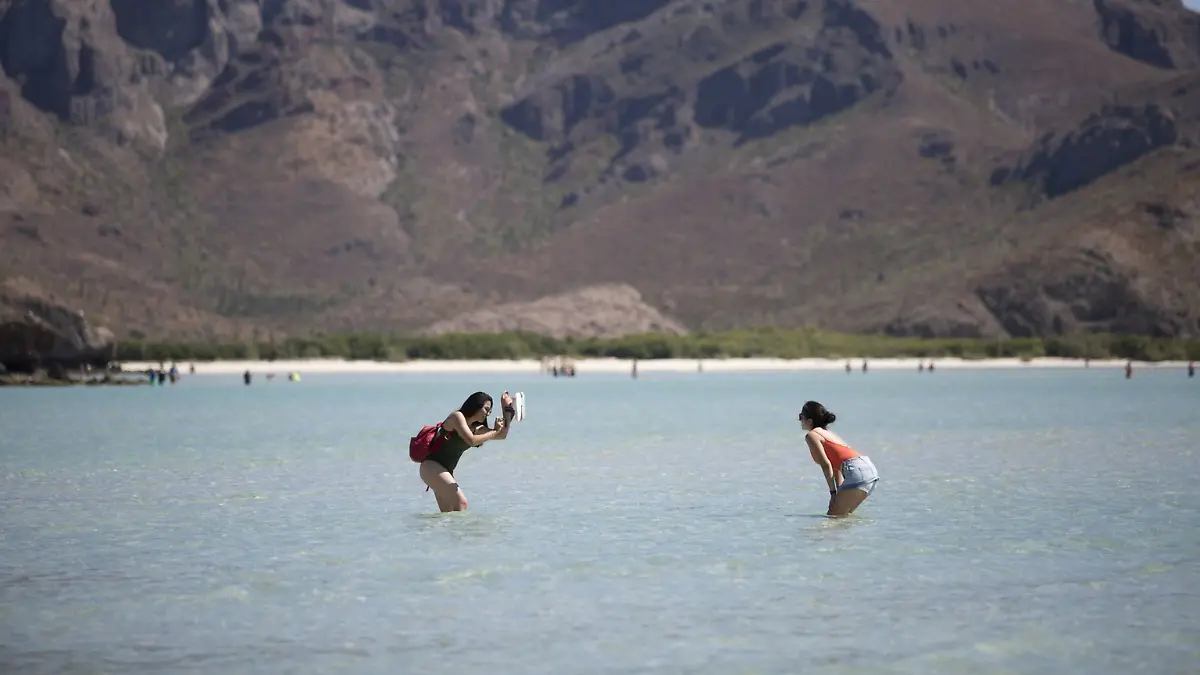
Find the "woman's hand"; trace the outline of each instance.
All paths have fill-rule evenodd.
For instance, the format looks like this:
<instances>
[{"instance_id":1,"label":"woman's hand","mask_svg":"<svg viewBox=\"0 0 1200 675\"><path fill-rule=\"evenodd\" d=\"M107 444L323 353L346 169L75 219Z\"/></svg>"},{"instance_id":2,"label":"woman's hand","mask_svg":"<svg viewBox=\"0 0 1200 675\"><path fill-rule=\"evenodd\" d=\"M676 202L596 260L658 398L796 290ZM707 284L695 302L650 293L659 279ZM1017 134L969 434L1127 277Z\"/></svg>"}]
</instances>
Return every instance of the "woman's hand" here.
<instances>
[{"instance_id":1,"label":"woman's hand","mask_svg":"<svg viewBox=\"0 0 1200 675\"><path fill-rule=\"evenodd\" d=\"M486 422L476 422L473 430L460 411L454 411L444 422L445 428L456 433L472 447L477 447L497 436L497 431L487 429ZM484 429L484 433L476 433L474 429Z\"/></svg>"},{"instance_id":2,"label":"woman's hand","mask_svg":"<svg viewBox=\"0 0 1200 675\"><path fill-rule=\"evenodd\" d=\"M501 399L502 415L506 424L510 424L514 418L516 413L514 400L507 391L502 393Z\"/></svg>"},{"instance_id":3,"label":"woman's hand","mask_svg":"<svg viewBox=\"0 0 1200 675\"><path fill-rule=\"evenodd\" d=\"M508 424L506 424L504 418L502 417L496 419L494 428L492 429L496 432L495 439L500 440L505 439L507 436L510 428Z\"/></svg>"}]
</instances>

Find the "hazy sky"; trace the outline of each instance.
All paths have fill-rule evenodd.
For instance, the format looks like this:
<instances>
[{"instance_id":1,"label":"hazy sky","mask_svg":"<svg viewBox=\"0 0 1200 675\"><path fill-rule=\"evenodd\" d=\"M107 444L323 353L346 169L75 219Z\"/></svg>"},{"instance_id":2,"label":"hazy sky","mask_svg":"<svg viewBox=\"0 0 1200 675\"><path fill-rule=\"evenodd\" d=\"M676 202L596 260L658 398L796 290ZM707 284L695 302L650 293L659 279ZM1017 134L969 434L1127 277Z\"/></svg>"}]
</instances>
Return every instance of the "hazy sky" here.
<instances>
[{"instance_id":1,"label":"hazy sky","mask_svg":"<svg viewBox=\"0 0 1200 675\"><path fill-rule=\"evenodd\" d=\"M1184 0L1184 4L1190 8L1195 9L1200 9L1200 0Z\"/></svg>"}]
</instances>

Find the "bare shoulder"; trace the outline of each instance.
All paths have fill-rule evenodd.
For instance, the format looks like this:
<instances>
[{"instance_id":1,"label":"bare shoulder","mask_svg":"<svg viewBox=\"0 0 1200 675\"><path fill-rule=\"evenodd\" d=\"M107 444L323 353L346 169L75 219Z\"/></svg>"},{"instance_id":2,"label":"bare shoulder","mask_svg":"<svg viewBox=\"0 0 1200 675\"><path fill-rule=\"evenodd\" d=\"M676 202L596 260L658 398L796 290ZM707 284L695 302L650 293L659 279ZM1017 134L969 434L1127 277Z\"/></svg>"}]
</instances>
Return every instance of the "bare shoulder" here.
<instances>
[{"instance_id":1,"label":"bare shoulder","mask_svg":"<svg viewBox=\"0 0 1200 675\"><path fill-rule=\"evenodd\" d=\"M836 433L827 429L823 431L823 437L827 440L831 441L840 445L848 445L842 437Z\"/></svg>"}]
</instances>

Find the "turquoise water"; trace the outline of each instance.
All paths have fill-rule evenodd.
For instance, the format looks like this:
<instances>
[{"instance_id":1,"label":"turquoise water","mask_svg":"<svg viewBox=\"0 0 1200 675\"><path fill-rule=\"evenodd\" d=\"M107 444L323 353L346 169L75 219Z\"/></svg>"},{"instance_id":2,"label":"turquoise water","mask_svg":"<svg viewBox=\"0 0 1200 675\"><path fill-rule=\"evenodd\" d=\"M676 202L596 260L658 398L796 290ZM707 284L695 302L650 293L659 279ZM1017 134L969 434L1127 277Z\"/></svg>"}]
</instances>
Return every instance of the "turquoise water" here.
<instances>
[{"instance_id":1,"label":"turquoise water","mask_svg":"<svg viewBox=\"0 0 1200 675\"><path fill-rule=\"evenodd\" d=\"M0 672L605 674L630 673L1193 673L1200 658L1200 383L1177 372L1143 371L1127 382L1118 370L722 374L581 376L573 379L526 376L305 375L303 381L241 384L239 376L194 376L171 388L0 390ZM422 424L438 420L476 389L527 391L530 416L508 438L468 453L457 471L472 510L440 516L406 455L406 439ZM827 499L820 472L808 457L794 416L805 398L820 399L840 416L835 429L874 460L883 478L875 494L848 520L822 518Z\"/></svg>"}]
</instances>

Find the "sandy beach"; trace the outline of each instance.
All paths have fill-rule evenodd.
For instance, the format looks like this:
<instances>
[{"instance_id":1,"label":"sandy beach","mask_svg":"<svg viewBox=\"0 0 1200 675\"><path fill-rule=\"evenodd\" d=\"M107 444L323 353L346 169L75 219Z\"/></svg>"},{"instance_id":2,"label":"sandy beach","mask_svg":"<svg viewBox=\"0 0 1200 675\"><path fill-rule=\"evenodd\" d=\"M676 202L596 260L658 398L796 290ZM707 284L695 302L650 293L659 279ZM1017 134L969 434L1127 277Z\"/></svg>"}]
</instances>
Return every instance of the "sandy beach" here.
<instances>
[{"instance_id":1,"label":"sandy beach","mask_svg":"<svg viewBox=\"0 0 1200 675\"><path fill-rule=\"evenodd\" d=\"M382 373L412 374L443 373L544 373L545 366L537 360L436 360L397 362L355 361L336 359L269 360L194 362L195 374L239 374L248 370L254 374L283 374ZM844 371L848 361L855 373L861 373L863 359L782 359L762 358L732 359L689 359L638 360L638 375L652 373L832 371ZM1055 358L1039 358L1025 361L1015 358L980 359L971 360L952 358L922 359L910 358L867 359L868 371L917 370L921 364L934 364L936 370L1072 368L1124 368L1125 360L1092 360L1086 366L1083 360ZM577 375L600 374L627 374L631 372L633 361L623 359L578 359L573 361ZM1134 369L1186 369L1187 363L1178 361L1148 362L1134 361ZM157 362L123 362L122 369L135 372L158 367ZM182 361L176 363L183 374L187 374L191 362Z\"/></svg>"}]
</instances>

